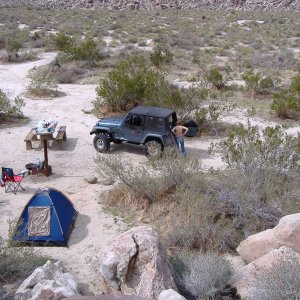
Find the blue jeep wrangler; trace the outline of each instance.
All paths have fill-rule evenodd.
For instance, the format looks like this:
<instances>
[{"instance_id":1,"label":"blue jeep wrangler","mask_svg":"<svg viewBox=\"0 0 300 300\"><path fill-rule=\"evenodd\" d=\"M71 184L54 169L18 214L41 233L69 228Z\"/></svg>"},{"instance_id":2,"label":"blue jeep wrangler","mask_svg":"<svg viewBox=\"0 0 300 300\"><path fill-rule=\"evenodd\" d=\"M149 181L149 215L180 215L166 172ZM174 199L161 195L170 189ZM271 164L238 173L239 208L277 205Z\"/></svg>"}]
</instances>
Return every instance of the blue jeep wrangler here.
<instances>
[{"instance_id":1,"label":"blue jeep wrangler","mask_svg":"<svg viewBox=\"0 0 300 300\"><path fill-rule=\"evenodd\" d=\"M156 157L160 156L165 146L173 144L174 140L171 129L176 125L177 119L175 111L168 109L156 107L137 106L128 112L125 116L119 117L108 117L99 119L98 121L89 134L95 134L93 143L95 148L99 152L107 152L110 147L110 143L113 142L118 144L123 142L140 145L140 144L144 145L144 152L147 157Z\"/></svg>"}]
</instances>

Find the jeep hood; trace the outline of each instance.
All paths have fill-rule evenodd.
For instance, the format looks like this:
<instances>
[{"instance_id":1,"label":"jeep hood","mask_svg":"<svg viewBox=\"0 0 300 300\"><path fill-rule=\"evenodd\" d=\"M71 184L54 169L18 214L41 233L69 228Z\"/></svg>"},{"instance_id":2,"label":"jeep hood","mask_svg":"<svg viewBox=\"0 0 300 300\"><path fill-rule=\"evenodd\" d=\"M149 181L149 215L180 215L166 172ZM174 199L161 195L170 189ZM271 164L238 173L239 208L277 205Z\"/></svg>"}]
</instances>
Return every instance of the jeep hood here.
<instances>
[{"instance_id":1,"label":"jeep hood","mask_svg":"<svg viewBox=\"0 0 300 300\"><path fill-rule=\"evenodd\" d=\"M112 126L120 126L122 121L124 118L124 116L120 116L122 117L107 117L99 119L96 125L97 126L103 126L107 127Z\"/></svg>"}]
</instances>

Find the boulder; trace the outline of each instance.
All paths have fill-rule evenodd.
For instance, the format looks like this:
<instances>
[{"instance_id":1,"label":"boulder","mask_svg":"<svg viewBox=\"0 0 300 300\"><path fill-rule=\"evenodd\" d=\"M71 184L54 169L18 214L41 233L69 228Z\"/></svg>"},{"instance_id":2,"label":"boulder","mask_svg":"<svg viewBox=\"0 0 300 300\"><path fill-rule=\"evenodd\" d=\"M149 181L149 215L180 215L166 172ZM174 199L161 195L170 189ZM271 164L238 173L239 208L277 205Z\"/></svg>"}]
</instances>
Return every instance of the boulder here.
<instances>
[{"instance_id":1,"label":"boulder","mask_svg":"<svg viewBox=\"0 0 300 300\"><path fill-rule=\"evenodd\" d=\"M272 229L268 229L268 230L249 236L247 239L241 242L237 249L237 251L246 263L248 263L257 259L268 253L274 249L278 249L281 245L279 240L276 237Z\"/></svg>"},{"instance_id":2,"label":"boulder","mask_svg":"<svg viewBox=\"0 0 300 300\"><path fill-rule=\"evenodd\" d=\"M256 288L255 285L255 281L261 272L269 269L280 260L286 258L293 256L297 262L294 263L300 263L300 254L292 250L291 248L283 246L278 249L274 249L269 253L250 263L242 268L236 273L231 281L232 285L235 286L242 299L249 299L252 289Z\"/></svg>"},{"instance_id":3,"label":"boulder","mask_svg":"<svg viewBox=\"0 0 300 300\"><path fill-rule=\"evenodd\" d=\"M288 215L280 219L279 223L273 230L276 237L280 242L281 244L289 247L296 251L300 252L300 213L296 214Z\"/></svg>"},{"instance_id":4,"label":"boulder","mask_svg":"<svg viewBox=\"0 0 300 300\"><path fill-rule=\"evenodd\" d=\"M78 289L76 281L70 273L63 273L63 267L60 261L54 263L48 260L45 265L34 270L34 272L26 279L25 279L16 292L14 299L17 300L44 300L53 299L58 300L69 297L79 295Z\"/></svg>"},{"instance_id":5,"label":"boulder","mask_svg":"<svg viewBox=\"0 0 300 300\"><path fill-rule=\"evenodd\" d=\"M165 290L160 293L158 297L158 300L185 300L187 299L172 289L167 289L169 290Z\"/></svg>"},{"instance_id":6,"label":"boulder","mask_svg":"<svg viewBox=\"0 0 300 300\"><path fill-rule=\"evenodd\" d=\"M270 252L271 250L280 248L282 246L287 246L291 248L296 251L300 251L300 213L296 214L288 215L282 218L279 222L277 226L272 229L267 230L250 236L245 240L241 242L237 249L237 251L242 258L248 263L253 261L257 259Z\"/></svg>"},{"instance_id":7,"label":"boulder","mask_svg":"<svg viewBox=\"0 0 300 300\"><path fill-rule=\"evenodd\" d=\"M126 295L136 295L142 297L157 298L162 291L171 288L176 290L176 286L172 277L167 258L164 250L160 242L158 237L150 227L143 226L139 226L124 233L99 252L97 256L99 263L99 271L101 288L107 293L115 294L120 293Z\"/></svg>"},{"instance_id":8,"label":"boulder","mask_svg":"<svg viewBox=\"0 0 300 300\"><path fill-rule=\"evenodd\" d=\"M88 175L84 177L85 181L90 184L95 184L97 181L97 177L93 175Z\"/></svg>"},{"instance_id":9,"label":"boulder","mask_svg":"<svg viewBox=\"0 0 300 300\"><path fill-rule=\"evenodd\" d=\"M137 296L123 295L100 295L98 296L77 296L68 298L68 300L152 300L149 298L142 298Z\"/></svg>"}]
</instances>

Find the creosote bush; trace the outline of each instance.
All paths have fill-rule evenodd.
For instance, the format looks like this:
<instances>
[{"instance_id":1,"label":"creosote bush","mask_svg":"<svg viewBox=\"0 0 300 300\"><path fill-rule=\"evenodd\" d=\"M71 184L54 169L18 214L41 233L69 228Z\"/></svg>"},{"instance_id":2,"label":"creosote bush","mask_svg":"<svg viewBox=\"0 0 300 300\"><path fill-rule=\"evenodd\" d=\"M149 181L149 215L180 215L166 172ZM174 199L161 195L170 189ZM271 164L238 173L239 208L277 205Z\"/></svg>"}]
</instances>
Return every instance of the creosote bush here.
<instances>
[{"instance_id":1,"label":"creosote bush","mask_svg":"<svg viewBox=\"0 0 300 300\"><path fill-rule=\"evenodd\" d=\"M221 71L219 68L213 67L208 72L205 77L206 80L216 88L220 90L220 89L224 88L229 81L233 79L232 78L230 75L231 69L230 67L223 68Z\"/></svg>"},{"instance_id":2,"label":"creosote bush","mask_svg":"<svg viewBox=\"0 0 300 300\"><path fill-rule=\"evenodd\" d=\"M7 117L18 118L22 118L23 116L21 109L25 104L23 99L19 97L14 98L13 100L6 94L0 89L0 121L6 118Z\"/></svg>"},{"instance_id":3,"label":"creosote bush","mask_svg":"<svg viewBox=\"0 0 300 300\"><path fill-rule=\"evenodd\" d=\"M242 75L242 79L245 80L246 84L246 89L250 92L252 97L253 97L259 94L263 95L268 94L270 94L280 86L281 80L276 76L263 76L261 73L251 70L246 72Z\"/></svg>"},{"instance_id":4,"label":"creosote bush","mask_svg":"<svg viewBox=\"0 0 300 300\"><path fill-rule=\"evenodd\" d=\"M271 105L271 110L275 112L279 118L287 118L292 116L293 112L299 112L300 110L300 75L299 75L292 77L292 82L290 86L286 89L282 89L282 90L278 92L273 94L273 101Z\"/></svg>"},{"instance_id":5,"label":"creosote bush","mask_svg":"<svg viewBox=\"0 0 300 300\"><path fill-rule=\"evenodd\" d=\"M103 59L97 44L93 39L89 38L76 43L75 39L63 33L59 33L58 35L54 35L53 38L54 47L65 54L67 60L80 60L84 61L89 62L91 66L96 65L99 61Z\"/></svg>"},{"instance_id":6,"label":"creosote bush","mask_svg":"<svg viewBox=\"0 0 300 300\"><path fill-rule=\"evenodd\" d=\"M232 216L233 220L232 225L246 236L271 227L274 227L282 216L299 210L299 202L296 196L299 192L300 175L299 171L300 159L300 137L293 137L285 133L283 129L279 126L275 127L268 127L261 132L256 126L248 124L247 128L241 125L230 131L228 137L219 144L219 148L225 161L228 165L227 171L221 173L217 173L211 185L212 193L227 216Z\"/></svg>"},{"instance_id":7,"label":"creosote bush","mask_svg":"<svg viewBox=\"0 0 300 300\"><path fill-rule=\"evenodd\" d=\"M153 65L157 67L164 64L169 64L171 63L173 59L173 55L166 45L162 44L161 45L157 45L153 50L153 51L150 55L150 60Z\"/></svg>"},{"instance_id":8,"label":"creosote bush","mask_svg":"<svg viewBox=\"0 0 300 300\"><path fill-rule=\"evenodd\" d=\"M179 91L168 82L162 73L156 70L151 69L143 56L134 55L125 60L121 60L114 69L109 72L107 78L101 79L96 91L97 91L97 99L94 104L95 108L99 107L99 103L102 103L112 111L122 111L127 110L138 104L142 104L169 107L184 107L184 102Z\"/></svg>"}]
</instances>

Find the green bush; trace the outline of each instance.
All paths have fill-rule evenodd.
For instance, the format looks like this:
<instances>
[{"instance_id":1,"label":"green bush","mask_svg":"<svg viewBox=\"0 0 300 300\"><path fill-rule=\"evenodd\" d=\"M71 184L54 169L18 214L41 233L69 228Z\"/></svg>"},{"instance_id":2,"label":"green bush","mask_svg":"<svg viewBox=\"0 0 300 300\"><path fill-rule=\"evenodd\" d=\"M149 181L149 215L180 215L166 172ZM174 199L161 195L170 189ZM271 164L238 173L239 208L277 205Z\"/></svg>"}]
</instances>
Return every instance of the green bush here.
<instances>
[{"instance_id":1,"label":"green bush","mask_svg":"<svg viewBox=\"0 0 300 300\"><path fill-rule=\"evenodd\" d=\"M72 60L81 60L86 61L93 65L97 62L102 59L102 56L97 48L97 44L94 40L90 39L88 39L83 41L77 46L75 46L70 49L70 56Z\"/></svg>"},{"instance_id":2,"label":"green bush","mask_svg":"<svg viewBox=\"0 0 300 300\"><path fill-rule=\"evenodd\" d=\"M0 121L4 119L6 117L16 117L18 118L23 117L23 112L22 114L21 108L25 105L23 99L19 97L17 97L12 100L0 89Z\"/></svg>"},{"instance_id":3,"label":"green bush","mask_svg":"<svg viewBox=\"0 0 300 300\"><path fill-rule=\"evenodd\" d=\"M290 117L293 113L294 112L299 112L300 110L300 75L298 75L294 77L293 76L292 81L290 87L273 94L273 101L270 107L272 111L274 111L277 115L277 116L282 118L286 118Z\"/></svg>"},{"instance_id":4,"label":"green bush","mask_svg":"<svg viewBox=\"0 0 300 300\"><path fill-rule=\"evenodd\" d=\"M218 89L221 89L225 87L228 82L228 81L232 80L231 76L230 75L231 68L228 67L224 68L225 69L221 71L221 70L215 67L211 69L210 69L207 75L206 76L206 80L211 84Z\"/></svg>"},{"instance_id":5,"label":"green bush","mask_svg":"<svg viewBox=\"0 0 300 300\"><path fill-rule=\"evenodd\" d=\"M96 90L97 92L97 101L93 104L97 107L102 103L113 111L121 111L128 110L136 104L154 105L168 107L183 107L184 103L180 93L177 89L171 86L162 73L151 69L143 56L134 55L125 60L121 60L115 68L109 72L106 78L100 80L100 82Z\"/></svg>"},{"instance_id":6,"label":"green bush","mask_svg":"<svg viewBox=\"0 0 300 300\"><path fill-rule=\"evenodd\" d=\"M54 45L55 48L60 51L67 53L68 53L72 50L70 50L74 45L75 44L73 39L69 36L63 33L59 33L58 35L53 35L52 37Z\"/></svg>"},{"instance_id":7,"label":"green bush","mask_svg":"<svg viewBox=\"0 0 300 300\"><path fill-rule=\"evenodd\" d=\"M251 70L246 72L242 75L242 79L245 80L247 90L251 92L252 97L253 97L258 94L270 94L274 89L278 88L281 82L281 80L277 77L267 76L263 76L261 73Z\"/></svg>"},{"instance_id":8,"label":"green bush","mask_svg":"<svg viewBox=\"0 0 300 300\"><path fill-rule=\"evenodd\" d=\"M92 39L87 39L80 42L76 44L75 40L69 36L63 33L61 33L53 37L54 46L58 50L66 54L69 61L70 60L80 60L89 62L92 66L103 58L99 51L97 43Z\"/></svg>"},{"instance_id":9,"label":"green bush","mask_svg":"<svg viewBox=\"0 0 300 300\"><path fill-rule=\"evenodd\" d=\"M211 192L216 202L229 217L232 218L232 224L237 230L246 235L254 233L275 226L280 218L284 215L292 213L300 209L298 200L296 195L299 193L300 179L299 173L300 159L300 137L293 137L285 133L281 127L268 127L261 132L256 126L249 125L246 128L241 125L230 131L227 138L223 140L219 146L223 158L228 165L226 172L216 174L210 185Z\"/></svg>"},{"instance_id":10,"label":"green bush","mask_svg":"<svg viewBox=\"0 0 300 300\"><path fill-rule=\"evenodd\" d=\"M267 127L263 130L261 132L257 126L252 126L249 122L246 128L242 124L229 132L228 137L219 144L221 151L223 160L232 168L239 166L246 170L254 162L258 161L262 169L268 167L273 168L279 175L292 176L300 165L300 136L294 137L286 133L281 126L271 127Z\"/></svg>"},{"instance_id":11,"label":"green bush","mask_svg":"<svg viewBox=\"0 0 300 300\"><path fill-rule=\"evenodd\" d=\"M273 94L273 101L270 106L271 110L271 111L275 112L278 117L283 118L288 118L292 116L293 112L298 111L299 109L298 104L300 104L300 98L294 93L293 93L289 90L285 89Z\"/></svg>"},{"instance_id":12,"label":"green bush","mask_svg":"<svg viewBox=\"0 0 300 300\"><path fill-rule=\"evenodd\" d=\"M16 37L12 36L12 37L7 38L5 45L5 48L7 52L8 60L10 62L15 61L15 60L18 56L18 51L22 48L22 44L21 40Z\"/></svg>"},{"instance_id":13,"label":"green bush","mask_svg":"<svg viewBox=\"0 0 300 300\"><path fill-rule=\"evenodd\" d=\"M150 60L153 65L157 67L163 64L169 64L171 63L173 59L173 55L169 49L164 45L157 45L153 50L153 51L150 55Z\"/></svg>"}]
</instances>

